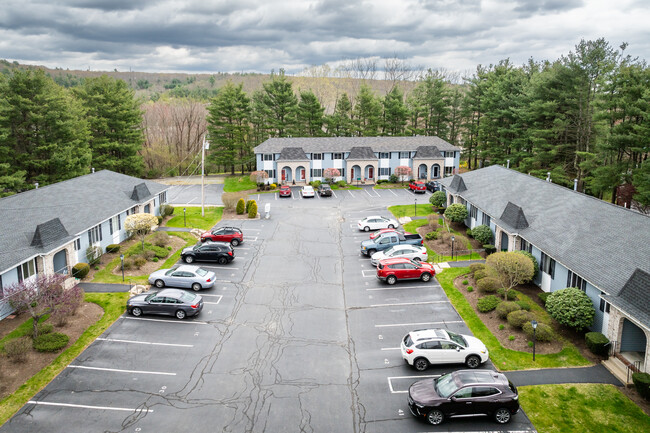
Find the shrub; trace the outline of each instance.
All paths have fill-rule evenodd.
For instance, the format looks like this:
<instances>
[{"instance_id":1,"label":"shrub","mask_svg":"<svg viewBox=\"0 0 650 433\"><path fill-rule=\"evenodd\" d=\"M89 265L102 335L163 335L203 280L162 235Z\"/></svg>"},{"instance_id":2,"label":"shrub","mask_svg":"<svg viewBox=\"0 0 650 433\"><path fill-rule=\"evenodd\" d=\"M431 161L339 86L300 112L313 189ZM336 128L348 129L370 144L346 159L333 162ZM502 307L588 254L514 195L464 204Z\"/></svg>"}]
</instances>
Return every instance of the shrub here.
<instances>
[{"instance_id":1,"label":"shrub","mask_svg":"<svg viewBox=\"0 0 650 433\"><path fill-rule=\"evenodd\" d=\"M496 312L498 316L502 319L506 319L511 312L516 311L521 309L521 308L518 304L514 302L510 302L506 301L507 302L501 302L496 309Z\"/></svg>"},{"instance_id":2,"label":"shrub","mask_svg":"<svg viewBox=\"0 0 650 433\"><path fill-rule=\"evenodd\" d=\"M39 335L52 333L54 328L51 323L38 323L37 328L37 334Z\"/></svg>"},{"instance_id":3,"label":"shrub","mask_svg":"<svg viewBox=\"0 0 650 433\"><path fill-rule=\"evenodd\" d=\"M250 205L252 201L253 200L246 200L244 212L247 213L248 213L249 209L250 209Z\"/></svg>"},{"instance_id":4,"label":"shrub","mask_svg":"<svg viewBox=\"0 0 650 433\"><path fill-rule=\"evenodd\" d=\"M147 261L151 261L155 256L156 255L152 248L153 248L151 245L150 247L136 257L143 257Z\"/></svg>"},{"instance_id":5,"label":"shrub","mask_svg":"<svg viewBox=\"0 0 650 433\"><path fill-rule=\"evenodd\" d=\"M254 202L254 199L250 205L248 214L249 218L254 218L257 216L258 210L258 206L255 200Z\"/></svg>"},{"instance_id":6,"label":"shrub","mask_svg":"<svg viewBox=\"0 0 650 433\"><path fill-rule=\"evenodd\" d=\"M606 336L599 332L589 332L585 334L585 338L586 344L590 351L596 355L605 356L607 355L608 349L609 340Z\"/></svg>"},{"instance_id":7,"label":"shrub","mask_svg":"<svg viewBox=\"0 0 650 433\"><path fill-rule=\"evenodd\" d=\"M534 273L532 279L533 280L536 278L539 272L539 264L537 260L530 252L526 251L517 250L516 253L525 255L527 257L532 261L534 269Z\"/></svg>"},{"instance_id":8,"label":"shrub","mask_svg":"<svg viewBox=\"0 0 650 433\"><path fill-rule=\"evenodd\" d=\"M523 310L530 311L532 307L531 306L529 302L522 300L517 300L516 302Z\"/></svg>"},{"instance_id":9,"label":"shrub","mask_svg":"<svg viewBox=\"0 0 650 433\"><path fill-rule=\"evenodd\" d=\"M164 204L159 207L159 211L160 215L164 218L165 217L173 214L174 212L174 207L168 204Z\"/></svg>"},{"instance_id":10,"label":"shrub","mask_svg":"<svg viewBox=\"0 0 650 433\"><path fill-rule=\"evenodd\" d=\"M485 264L481 263L474 263L469 266L469 268L471 273L474 274L476 271L485 269Z\"/></svg>"},{"instance_id":11,"label":"shrub","mask_svg":"<svg viewBox=\"0 0 650 433\"><path fill-rule=\"evenodd\" d=\"M547 310L552 317L561 324L579 330L588 328L593 322L595 311L591 300L581 289L570 287L550 293L545 304Z\"/></svg>"},{"instance_id":12,"label":"shrub","mask_svg":"<svg viewBox=\"0 0 650 433\"><path fill-rule=\"evenodd\" d=\"M515 340L515 336L513 335L509 335L508 338L510 341L514 341Z\"/></svg>"},{"instance_id":13,"label":"shrub","mask_svg":"<svg viewBox=\"0 0 650 433\"><path fill-rule=\"evenodd\" d=\"M270 185L270 189L274 190L275 189L277 188L277 184L273 183L271 184Z\"/></svg>"},{"instance_id":14,"label":"shrub","mask_svg":"<svg viewBox=\"0 0 650 433\"><path fill-rule=\"evenodd\" d=\"M462 283L464 285L468 285L468 280L463 280Z\"/></svg>"},{"instance_id":15,"label":"shrub","mask_svg":"<svg viewBox=\"0 0 650 433\"><path fill-rule=\"evenodd\" d=\"M40 335L35 339L33 341L33 346L37 351L42 352L55 352L60 350L66 346L70 338L66 335L61 333L49 333L51 334Z\"/></svg>"},{"instance_id":16,"label":"shrub","mask_svg":"<svg viewBox=\"0 0 650 433\"><path fill-rule=\"evenodd\" d=\"M489 226L485 225L480 225L472 229L472 236L482 244L488 244L492 239L493 235L491 230Z\"/></svg>"},{"instance_id":17,"label":"shrub","mask_svg":"<svg viewBox=\"0 0 650 433\"><path fill-rule=\"evenodd\" d=\"M495 278L485 276L487 277L482 278L477 282L477 286L480 291L486 293L495 293L500 286L499 280Z\"/></svg>"},{"instance_id":18,"label":"shrub","mask_svg":"<svg viewBox=\"0 0 650 433\"><path fill-rule=\"evenodd\" d=\"M347 182L344 180L339 180L336 184L341 188L345 188L347 186Z\"/></svg>"},{"instance_id":19,"label":"shrub","mask_svg":"<svg viewBox=\"0 0 650 433\"><path fill-rule=\"evenodd\" d=\"M537 327L535 331L535 337L536 341L545 342L552 341L555 337L553 330L549 325L542 323L538 323ZM530 321L523 323L522 329L531 340L533 336L533 329L532 325Z\"/></svg>"},{"instance_id":20,"label":"shrub","mask_svg":"<svg viewBox=\"0 0 650 433\"><path fill-rule=\"evenodd\" d=\"M9 341L4 345L4 350L6 354L11 361L16 363L25 361L26 355L29 351L32 345L30 337L26 336L16 338Z\"/></svg>"},{"instance_id":21,"label":"shrub","mask_svg":"<svg viewBox=\"0 0 650 433\"><path fill-rule=\"evenodd\" d=\"M74 265L71 272L73 277L80 279L81 279L85 278L88 274L90 270L90 264L81 262Z\"/></svg>"},{"instance_id":22,"label":"shrub","mask_svg":"<svg viewBox=\"0 0 650 433\"><path fill-rule=\"evenodd\" d=\"M151 239L151 243L156 246L159 247L165 247L169 243L170 239L169 235L165 232L157 231L157 233L156 231Z\"/></svg>"},{"instance_id":23,"label":"shrub","mask_svg":"<svg viewBox=\"0 0 650 433\"><path fill-rule=\"evenodd\" d=\"M466 233L467 237L471 238L472 236L472 231L469 227L466 231Z\"/></svg>"},{"instance_id":24,"label":"shrub","mask_svg":"<svg viewBox=\"0 0 650 433\"><path fill-rule=\"evenodd\" d=\"M148 259L140 255L133 257L133 265L138 269L139 269L147 263Z\"/></svg>"},{"instance_id":25,"label":"shrub","mask_svg":"<svg viewBox=\"0 0 650 433\"><path fill-rule=\"evenodd\" d=\"M532 313L524 310L519 309L511 312L507 315L507 320L510 325L517 328L521 328L525 323L530 322L536 318Z\"/></svg>"},{"instance_id":26,"label":"shrub","mask_svg":"<svg viewBox=\"0 0 650 433\"><path fill-rule=\"evenodd\" d=\"M427 219L429 227L431 230L435 230L439 227L439 223L438 222L439 216L436 214L429 214L428 216L427 214Z\"/></svg>"},{"instance_id":27,"label":"shrub","mask_svg":"<svg viewBox=\"0 0 650 433\"><path fill-rule=\"evenodd\" d=\"M224 211L232 211L236 209L237 204L240 199L245 199L247 196L247 194L243 192L227 192L222 194L221 198L224 205Z\"/></svg>"},{"instance_id":28,"label":"shrub","mask_svg":"<svg viewBox=\"0 0 650 433\"><path fill-rule=\"evenodd\" d=\"M134 268L135 268L134 262L134 258L130 257L125 258L123 265L125 271L126 270L130 270ZM119 265L118 267L118 271L120 269Z\"/></svg>"},{"instance_id":29,"label":"shrub","mask_svg":"<svg viewBox=\"0 0 650 433\"><path fill-rule=\"evenodd\" d=\"M153 252L155 257L160 259L165 258L169 255L169 250L163 247L157 246L152 246L146 251L151 251ZM153 256L150 260L154 258Z\"/></svg>"},{"instance_id":30,"label":"shrub","mask_svg":"<svg viewBox=\"0 0 650 433\"><path fill-rule=\"evenodd\" d=\"M650 373L633 373L632 378L633 382L638 393L645 399L650 400Z\"/></svg>"},{"instance_id":31,"label":"shrub","mask_svg":"<svg viewBox=\"0 0 650 433\"><path fill-rule=\"evenodd\" d=\"M481 269L474 272L474 278L477 282L478 281L486 277L487 276L487 272L485 269Z\"/></svg>"},{"instance_id":32,"label":"shrub","mask_svg":"<svg viewBox=\"0 0 650 433\"><path fill-rule=\"evenodd\" d=\"M121 247L119 244L109 244L106 248L106 252L109 253L118 253Z\"/></svg>"},{"instance_id":33,"label":"shrub","mask_svg":"<svg viewBox=\"0 0 650 433\"><path fill-rule=\"evenodd\" d=\"M446 195L444 192L440 191L436 191L430 196L429 200L432 205L439 208L444 206L447 200Z\"/></svg>"},{"instance_id":34,"label":"shrub","mask_svg":"<svg viewBox=\"0 0 650 433\"><path fill-rule=\"evenodd\" d=\"M481 298L477 301L477 309L481 312L485 313L494 310L498 306L501 301L495 295L489 295Z\"/></svg>"},{"instance_id":35,"label":"shrub","mask_svg":"<svg viewBox=\"0 0 650 433\"><path fill-rule=\"evenodd\" d=\"M161 216L157 216L158 225L160 225L162 223L163 219L163 217Z\"/></svg>"},{"instance_id":36,"label":"shrub","mask_svg":"<svg viewBox=\"0 0 650 433\"><path fill-rule=\"evenodd\" d=\"M473 286L468 286L467 289L468 292L473 292L474 289Z\"/></svg>"},{"instance_id":37,"label":"shrub","mask_svg":"<svg viewBox=\"0 0 650 433\"><path fill-rule=\"evenodd\" d=\"M100 258L102 254L102 248L98 246L94 246L90 245L86 250L85 255L90 265L93 265L99 262Z\"/></svg>"},{"instance_id":38,"label":"shrub","mask_svg":"<svg viewBox=\"0 0 650 433\"><path fill-rule=\"evenodd\" d=\"M434 231L433 231L431 232L430 232L425 235L425 239L428 240L437 240L438 238L438 233Z\"/></svg>"},{"instance_id":39,"label":"shrub","mask_svg":"<svg viewBox=\"0 0 650 433\"><path fill-rule=\"evenodd\" d=\"M492 254L496 252L496 248L494 245L488 244L481 245L485 251L486 255L488 255Z\"/></svg>"},{"instance_id":40,"label":"shrub","mask_svg":"<svg viewBox=\"0 0 650 433\"><path fill-rule=\"evenodd\" d=\"M444 213L444 216L453 222L461 222L467 218L468 214L467 208L465 205L458 203L454 203L447 207Z\"/></svg>"},{"instance_id":41,"label":"shrub","mask_svg":"<svg viewBox=\"0 0 650 433\"><path fill-rule=\"evenodd\" d=\"M240 215L244 214L245 210L245 200L242 198L240 198L237 203L236 210L236 212L239 216Z\"/></svg>"},{"instance_id":42,"label":"shrub","mask_svg":"<svg viewBox=\"0 0 650 433\"><path fill-rule=\"evenodd\" d=\"M172 247L170 246L168 246L166 247L168 251L171 251L172 249Z\"/></svg>"},{"instance_id":43,"label":"shrub","mask_svg":"<svg viewBox=\"0 0 650 433\"><path fill-rule=\"evenodd\" d=\"M509 289L507 293L507 300L510 301L514 301L518 299L519 292L513 289ZM504 297L505 293L506 293L505 288L501 288L503 287L497 289L497 294L501 296L502 297Z\"/></svg>"},{"instance_id":44,"label":"shrub","mask_svg":"<svg viewBox=\"0 0 650 433\"><path fill-rule=\"evenodd\" d=\"M542 303L545 307L547 299L550 294L549 292L542 292L537 295L542 302Z\"/></svg>"},{"instance_id":45,"label":"shrub","mask_svg":"<svg viewBox=\"0 0 650 433\"><path fill-rule=\"evenodd\" d=\"M503 330L505 327L505 325L503 324L499 324L499 330Z\"/></svg>"},{"instance_id":46,"label":"shrub","mask_svg":"<svg viewBox=\"0 0 650 433\"><path fill-rule=\"evenodd\" d=\"M158 262L159 260L159 258L157 257L155 257L151 260L154 262Z\"/></svg>"},{"instance_id":47,"label":"shrub","mask_svg":"<svg viewBox=\"0 0 650 433\"><path fill-rule=\"evenodd\" d=\"M97 265L95 265L94 268L95 271L97 271L101 268Z\"/></svg>"},{"instance_id":48,"label":"shrub","mask_svg":"<svg viewBox=\"0 0 650 433\"><path fill-rule=\"evenodd\" d=\"M398 176L395 174L391 174L389 178L390 182L393 183L397 183L398 181Z\"/></svg>"},{"instance_id":49,"label":"shrub","mask_svg":"<svg viewBox=\"0 0 650 433\"><path fill-rule=\"evenodd\" d=\"M533 343L532 341L528 341L527 343L528 347L533 347Z\"/></svg>"}]
</instances>

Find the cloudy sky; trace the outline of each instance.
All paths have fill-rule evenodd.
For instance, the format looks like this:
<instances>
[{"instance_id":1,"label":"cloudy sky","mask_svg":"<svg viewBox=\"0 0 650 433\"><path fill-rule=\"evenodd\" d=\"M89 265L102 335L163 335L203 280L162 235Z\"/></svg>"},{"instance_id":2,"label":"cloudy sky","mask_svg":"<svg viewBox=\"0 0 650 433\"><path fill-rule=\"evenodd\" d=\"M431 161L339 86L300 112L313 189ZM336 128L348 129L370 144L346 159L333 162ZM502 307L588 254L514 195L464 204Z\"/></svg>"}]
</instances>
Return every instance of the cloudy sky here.
<instances>
[{"instance_id":1,"label":"cloudy sky","mask_svg":"<svg viewBox=\"0 0 650 433\"><path fill-rule=\"evenodd\" d=\"M3 0L0 9L0 58L23 63L75 69L163 72L268 72L282 68L293 74L309 66L328 64L333 68L345 59L397 57L414 66L463 72L507 58L520 65L529 58L554 60L573 49L580 40L604 37L614 47L628 41L627 53L650 61L650 0L283 0Z\"/></svg>"}]
</instances>

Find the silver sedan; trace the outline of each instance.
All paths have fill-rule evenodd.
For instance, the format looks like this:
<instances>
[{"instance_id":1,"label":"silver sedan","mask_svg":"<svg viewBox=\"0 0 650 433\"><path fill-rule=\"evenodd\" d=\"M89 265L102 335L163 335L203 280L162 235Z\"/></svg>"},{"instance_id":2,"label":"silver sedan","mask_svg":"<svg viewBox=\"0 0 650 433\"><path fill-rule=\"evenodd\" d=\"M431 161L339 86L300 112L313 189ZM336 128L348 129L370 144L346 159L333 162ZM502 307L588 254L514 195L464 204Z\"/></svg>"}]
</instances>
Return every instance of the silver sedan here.
<instances>
[{"instance_id":1,"label":"silver sedan","mask_svg":"<svg viewBox=\"0 0 650 433\"><path fill-rule=\"evenodd\" d=\"M215 273L196 266L183 265L176 268L170 269L161 269L151 274L148 280L150 284L154 285L158 288L169 287L186 288L190 288L197 291L214 287L216 277Z\"/></svg>"},{"instance_id":2,"label":"silver sedan","mask_svg":"<svg viewBox=\"0 0 650 433\"><path fill-rule=\"evenodd\" d=\"M411 259L417 261L426 261L429 257L425 246L406 245L397 245L386 250L377 252L372 255L371 260L371 265L376 267L380 260L398 257Z\"/></svg>"}]
</instances>

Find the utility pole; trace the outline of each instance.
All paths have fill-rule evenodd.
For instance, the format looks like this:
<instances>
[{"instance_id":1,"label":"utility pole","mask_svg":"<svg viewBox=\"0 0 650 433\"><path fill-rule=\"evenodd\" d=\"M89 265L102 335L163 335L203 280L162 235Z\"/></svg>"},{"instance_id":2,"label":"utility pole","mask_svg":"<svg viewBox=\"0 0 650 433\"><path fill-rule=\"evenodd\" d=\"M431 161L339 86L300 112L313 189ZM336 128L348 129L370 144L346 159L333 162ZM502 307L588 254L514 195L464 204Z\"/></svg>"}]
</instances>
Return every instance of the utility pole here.
<instances>
[{"instance_id":1,"label":"utility pole","mask_svg":"<svg viewBox=\"0 0 650 433\"><path fill-rule=\"evenodd\" d=\"M208 146L205 136L204 136L202 144L202 159L201 168L202 186L201 190L202 200L201 205L202 213L202 217L206 216L205 215L204 206L205 193L204 192L205 182L204 177L205 179L205 171L204 167L205 153L206 146Z\"/></svg>"}]
</instances>

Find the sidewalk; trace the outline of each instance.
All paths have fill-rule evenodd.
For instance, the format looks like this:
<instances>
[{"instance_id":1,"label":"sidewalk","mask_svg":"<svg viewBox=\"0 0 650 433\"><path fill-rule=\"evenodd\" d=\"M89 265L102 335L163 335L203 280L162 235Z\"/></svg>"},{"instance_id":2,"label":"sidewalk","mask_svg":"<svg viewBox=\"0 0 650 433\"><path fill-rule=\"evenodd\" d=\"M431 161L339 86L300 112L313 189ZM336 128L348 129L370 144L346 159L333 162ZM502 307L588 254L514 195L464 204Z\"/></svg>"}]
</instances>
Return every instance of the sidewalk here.
<instances>
[{"instance_id":1,"label":"sidewalk","mask_svg":"<svg viewBox=\"0 0 650 433\"><path fill-rule=\"evenodd\" d=\"M557 368L533 370L509 371L503 373L517 386L552 384L585 383L592 383L611 384L617 386L622 386L624 385L601 364L598 364L590 367L568 368Z\"/></svg>"},{"instance_id":2,"label":"sidewalk","mask_svg":"<svg viewBox=\"0 0 650 433\"><path fill-rule=\"evenodd\" d=\"M101 283L97 283L81 282L77 284L86 292L93 292L104 293L111 292L109 293L118 292L127 292L133 287L128 284L121 284Z\"/></svg>"}]
</instances>

